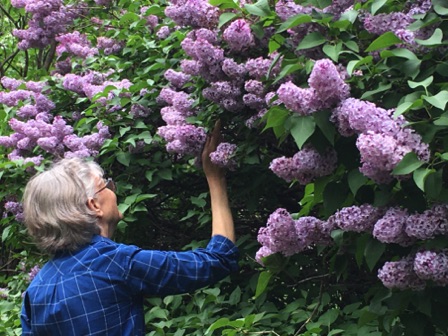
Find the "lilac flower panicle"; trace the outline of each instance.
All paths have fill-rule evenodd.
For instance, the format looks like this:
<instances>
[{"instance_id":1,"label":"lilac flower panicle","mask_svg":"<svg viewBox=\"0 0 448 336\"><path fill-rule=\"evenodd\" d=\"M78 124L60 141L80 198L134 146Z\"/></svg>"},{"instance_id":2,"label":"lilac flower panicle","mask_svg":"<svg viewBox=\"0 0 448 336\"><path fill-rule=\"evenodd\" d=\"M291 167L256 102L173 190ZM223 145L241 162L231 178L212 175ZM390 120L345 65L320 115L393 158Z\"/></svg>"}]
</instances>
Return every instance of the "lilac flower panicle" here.
<instances>
[{"instance_id":1,"label":"lilac flower panicle","mask_svg":"<svg viewBox=\"0 0 448 336\"><path fill-rule=\"evenodd\" d=\"M281 84L276 93L277 93L280 100L284 103L286 108L301 115L308 115L316 111L313 103L314 97L314 90L307 88L302 88L298 87L290 81L289 82Z\"/></svg>"},{"instance_id":2,"label":"lilac flower panicle","mask_svg":"<svg viewBox=\"0 0 448 336\"><path fill-rule=\"evenodd\" d=\"M373 236L380 241L384 243L395 243L403 246L407 246L413 243L414 239L410 238L405 231L406 221L408 216L408 212L404 209L398 208L391 208L386 211L383 217L376 222L373 231Z\"/></svg>"},{"instance_id":3,"label":"lilac flower panicle","mask_svg":"<svg viewBox=\"0 0 448 336\"><path fill-rule=\"evenodd\" d=\"M371 232L374 227L375 223L381 218L384 213L382 209L374 207L369 204L363 204L362 206L356 206L346 207L336 212L334 215L330 216L329 220L334 221L334 224L341 229L346 231L363 232Z\"/></svg>"},{"instance_id":4,"label":"lilac flower panicle","mask_svg":"<svg viewBox=\"0 0 448 336\"><path fill-rule=\"evenodd\" d=\"M419 239L423 240L432 239L438 235L446 235L448 232L448 211L446 205L436 205L420 214L416 213L409 216L406 221L405 231L408 236Z\"/></svg>"},{"instance_id":5,"label":"lilac flower panicle","mask_svg":"<svg viewBox=\"0 0 448 336\"><path fill-rule=\"evenodd\" d=\"M301 251L303 247L300 243L296 234L295 223L291 216L286 209L280 208L269 216L266 227L260 228L258 235L258 241L269 249L274 253L280 252L286 256L290 256Z\"/></svg>"},{"instance_id":6,"label":"lilac flower panicle","mask_svg":"<svg viewBox=\"0 0 448 336\"><path fill-rule=\"evenodd\" d=\"M328 244L330 241L330 236L323 231L323 221L311 216L304 216L295 221L295 228L299 243L301 244L304 250L308 247L314 244Z\"/></svg>"},{"instance_id":7,"label":"lilac flower panicle","mask_svg":"<svg viewBox=\"0 0 448 336\"><path fill-rule=\"evenodd\" d=\"M214 152L210 153L211 162L221 167L227 168L230 170L235 170L237 163L234 157L237 147L235 144L225 143L227 142L223 142L219 144Z\"/></svg>"},{"instance_id":8,"label":"lilac flower panicle","mask_svg":"<svg viewBox=\"0 0 448 336\"><path fill-rule=\"evenodd\" d=\"M256 252L255 259L260 265L264 266L263 261L262 263L262 258L264 258L268 256L273 254L273 253L267 246L263 246Z\"/></svg>"},{"instance_id":9,"label":"lilac flower panicle","mask_svg":"<svg viewBox=\"0 0 448 336\"><path fill-rule=\"evenodd\" d=\"M187 83L191 80L191 76L187 74L170 69L169 69L164 73L164 77L170 82L170 84L177 88L181 88Z\"/></svg>"},{"instance_id":10,"label":"lilac flower panicle","mask_svg":"<svg viewBox=\"0 0 448 336\"><path fill-rule=\"evenodd\" d=\"M421 251L416 253L414 261L414 269L416 274L422 279L427 280L431 280L435 282L439 285L444 285L444 286L448 284L448 255L443 252L425 251Z\"/></svg>"},{"instance_id":11,"label":"lilac flower panicle","mask_svg":"<svg viewBox=\"0 0 448 336\"><path fill-rule=\"evenodd\" d=\"M241 52L246 50L254 45L254 38L252 34L251 29L248 23L243 19L237 19L230 24L223 32L223 38L228 44L231 50L232 51Z\"/></svg>"},{"instance_id":12,"label":"lilac flower panicle","mask_svg":"<svg viewBox=\"0 0 448 336\"><path fill-rule=\"evenodd\" d=\"M193 125L168 125L159 127L157 132L167 143L166 148L168 152L175 153L181 156L188 155L194 155L196 156L200 154L206 138L206 133L204 128L200 127L196 127Z\"/></svg>"},{"instance_id":13,"label":"lilac flower panicle","mask_svg":"<svg viewBox=\"0 0 448 336\"><path fill-rule=\"evenodd\" d=\"M323 109L332 107L349 96L349 85L344 82L336 66L328 59L317 60L315 64L308 80L309 87L314 90L313 101L314 109Z\"/></svg>"},{"instance_id":14,"label":"lilac flower panicle","mask_svg":"<svg viewBox=\"0 0 448 336\"><path fill-rule=\"evenodd\" d=\"M392 289L396 289L403 290L407 289L418 290L423 290L425 286L425 282L417 276L417 275L414 271L414 263L412 258L406 258L399 261L390 262L386 262L383 267L379 269L378 273L378 277L382 282L385 287Z\"/></svg>"}]
</instances>

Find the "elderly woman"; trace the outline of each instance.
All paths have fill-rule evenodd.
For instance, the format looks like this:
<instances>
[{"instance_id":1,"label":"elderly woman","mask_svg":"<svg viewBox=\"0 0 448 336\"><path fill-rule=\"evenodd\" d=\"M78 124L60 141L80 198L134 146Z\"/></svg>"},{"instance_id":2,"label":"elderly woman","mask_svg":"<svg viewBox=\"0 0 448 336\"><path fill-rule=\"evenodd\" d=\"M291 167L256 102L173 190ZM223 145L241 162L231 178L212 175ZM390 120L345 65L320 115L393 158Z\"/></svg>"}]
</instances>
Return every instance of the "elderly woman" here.
<instances>
[{"instance_id":1,"label":"elderly woman","mask_svg":"<svg viewBox=\"0 0 448 336\"><path fill-rule=\"evenodd\" d=\"M212 136L208 138L202 156L204 170L210 190L212 213L212 237L206 248L183 252L144 250L134 246L115 243L110 239L122 215L118 209L114 181L103 178L103 171L95 162L78 159L63 159L50 169L35 176L27 184L23 200L26 227L40 249L53 255L52 259L42 268L25 292L21 316L23 335L145 335L143 300L146 295L164 295L189 292L218 281L237 269L238 251L234 244L234 225L228 201L224 172L210 161L209 155L216 147L219 141L219 127L215 127Z\"/></svg>"}]
</instances>

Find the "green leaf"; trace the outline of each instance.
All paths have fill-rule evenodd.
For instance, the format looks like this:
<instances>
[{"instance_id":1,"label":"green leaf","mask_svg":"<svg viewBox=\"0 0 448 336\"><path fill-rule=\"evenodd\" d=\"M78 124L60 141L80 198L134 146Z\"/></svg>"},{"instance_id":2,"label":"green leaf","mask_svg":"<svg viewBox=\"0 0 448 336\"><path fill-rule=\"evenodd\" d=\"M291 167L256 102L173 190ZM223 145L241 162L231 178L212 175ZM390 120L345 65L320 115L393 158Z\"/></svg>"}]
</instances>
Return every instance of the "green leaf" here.
<instances>
[{"instance_id":1,"label":"green leaf","mask_svg":"<svg viewBox=\"0 0 448 336\"><path fill-rule=\"evenodd\" d=\"M365 51L368 52L387 48L394 45L402 42L394 33L390 32L386 32L373 41L367 48Z\"/></svg>"},{"instance_id":2,"label":"green leaf","mask_svg":"<svg viewBox=\"0 0 448 336\"><path fill-rule=\"evenodd\" d=\"M371 14L373 15L386 4L388 0L377 0L373 2L371 8Z\"/></svg>"},{"instance_id":3,"label":"green leaf","mask_svg":"<svg viewBox=\"0 0 448 336\"><path fill-rule=\"evenodd\" d=\"M382 243L375 239L371 239L366 245L366 247L364 253L367 265L371 271L373 270L376 264L384 252L386 247L386 245Z\"/></svg>"},{"instance_id":4,"label":"green leaf","mask_svg":"<svg viewBox=\"0 0 448 336\"><path fill-rule=\"evenodd\" d=\"M357 193L357 192L361 186L362 187L368 180L369 179L358 170L360 169L353 169L348 175L348 182L350 190L355 197Z\"/></svg>"},{"instance_id":5,"label":"green leaf","mask_svg":"<svg viewBox=\"0 0 448 336\"><path fill-rule=\"evenodd\" d=\"M360 66L361 65L368 64L372 63L373 59L373 57L371 56L367 56L359 60L354 60L349 62L347 66L347 71L349 75L352 75L354 70Z\"/></svg>"},{"instance_id":6,"label":"green leaf","mask_svg":"<svg viewBox=\"0 0 448 336\"><path fill-rule=\"evenodd\" d=\"M327 41L326 39L321 33L317 32L312 32L314 33L307 34L302 40L297 47L296 50L300 50L309 49L320 45L326 42Z\"/></svg>"},{"instance_id":7,"label":"green leaf","mask_svg":"<svg viewBox=\"0 0 448 336\"><path fill-rule=\"evenodd\" d=\"M324 325L330 327L332 323L333 323L336 321L340 314L340 310L335 308L333 308L328 310L320 316L318 322L319 322Z\"/></svg>"},{"instance_id":8,"label":"green leaf","mask_svg":"<svg viewBox=\"0 0 448 336\"><path fill-rule=\"evenodd\" d=\"M132 12L128 12L119 18L121 19L119 21L121 26L122 25L130 26L133 22L138 21L140 20L140 16Z\"/></svg>"},{"instance_id":9,"label":"green leaf","mask_svg":"<svg viewBox=\"0 0 448 336\"><path fill-rule=\"evenodd\" d=\"M420 161L417 156L415 152L408 152L392 171L392 174L397 175L405 175L411 173L415 170L420 167L425 163L421 161Z\"/></svg>"},{"instance_id":10,"label":"green leaf","mask_svg":"<svg viewBox=\"0 0 448 336\"><path fill-rule=\"evenodd\" d=\"M296 143L300 150L304 144L314 132L316 124L313 117L309 116L294 116L288 119L290 123L289 128L288 128Z\"/></svg>"},{"instance_id":11,"label":"green leaf","mask_svg":"<svg viewBox=\"0 0 448 336\"><path fill-rule=\"evenodd\" d=\"M425 191L424 189L425 185L426 178L431 174L435 172L435 170L434 169L422 168L417 168L413 173L413 179L417 186L420 190Z\"/></svg>"},{"instance_id":12,"label":"green leaf","mask_svg":"<svg viewBox=\"0 0 448 336\"><path fill-rule=\"evenodd\" d=\"M434 76L431 76L420 82L416 82L408 80L408 84L410 88L414 89L420 86L422 86L425 88L426 88L431 84L432 84L434 78L432 77Z\"/></svg>"},{"instance_id":13,"label":"green leaf","mask_svg":"<svg viewBox=\"0 0 448 336\"><path fill-rule=\"evenodd\" d=\"M255 294L255 298L259 297L266 289L272 276L272 273L268 271L264 271L260 273L258 280Z\"/></svg>"},{"instance_id":14,"label":"green leaf","mask_svg":"<svg viewBox=\"0 0 448 336\"><path fill-rule=\"evenodd\" d=\"M440 91L437 95L431 96L430 97L425 95L422 96L423 99L435 107L445 111L445 107L448 101L448 91L444 90Z\"/></svg>"},{"instance_id":15,"label":"green leaf","mask_svg":"<svg viewBox=\"0 0 448 336\"><path fill-rule=\"evenodd\" d=\"M228 12L220 15L219 20L218 28L220 28L227 23L236 17L237 17L237 14Z\"/></svg>"},{"instance_id":16,"label":"green leaf","mask_svg":"<svg viewBox=\"0 0 448 336\"><path fill-rule=\"evenodd\" d=\"M128 152L118 152L116 156L118 162L127 167L129 166L131 158L131 154Z\"/></svg>"},{"instance_id":17,"label":"green leaf","mask_svg":"<svg viewBox=\"0 0 448 336\"><path fill-rule=\"evenodd\" d=\"M340 42L335 45L325 44L323 47L323 52L335 62L337 63L342 49L342 43Z\"/></svg>"},{"instance_id":18,"label":"green leaf","mask_svg":"<svg viewBox=\"0 0 448 336\"><path fill-rule=\"evenodd\" d=\"M9 237L10 232L12 228L12 225L11 225L7 226L7 227L3 229L2 236L2 242L5 242Z\"/></svg>"},{"instance_id":19,"label":"green leaf","mask_svg":"<svg viewBox=\"0 0 448 336\"><path fill-rule=\"evenodd\" d=\"M395 110L393 117L396 118L406 112L413 108L418 108L423 106L423 101L422 99L418 99L412 102L407 102L407 101L399 105Z\"/></svg>"},{"instance_id":20,"label":"green leaf","mask_svg":"<svg viewBox=\"0 0 448 336\"><path fill-rule=\"evenodd\" d=\"M347 191L341 185L341 183L333 182L327 184L324 190L323 195L323 204L326 214L330 215L332 214L342 207L347 197Z\"/></svg>"},{"instance_id":21,"label":"green leaf","mask_svg":"<svg viewBox=\"0 0 448 336\"><path fill-rule=\"evenodd\" d=\"M392 86L392 84L390 83L379 83L377 88L376 89L364 92L362 96L361 95L361 99L365 99L374 95L381 92L388 91Z\"/></svg>"},{"instance_id":22,"label":"green leaf","mask_svg":"<svg viewBox=\"0 0 448 336\"><path fill-rule=\"evenodd\" d=\"M285 131L284 124L288 117L290 112L286 109L282 107L278 106L272 106L266 114L264 118L266 118L266 125L263 131L268 130L266 129L272 128L277 138L279 138L283 135Z\"/></svg>"},{"instance_id":23,"label":"green leaf","mask_svg":"<svg viewBox=\"0 0 448 336\"><path fill-rule=\"evenodd\" d=\"M409 60L419 60L417 56L411 51L407 49L403 48L396 48L398 49L389 50L385 50L381 51L380 55L383 59L385 58L394 57L405 58Z\"/></svg>"},{"instance_id":24,"label":"green leaf","mask_svg":"<svg viewBox=\"0 0 448 336\"><path fill-rule=\"evenodd\" d=\"M322 110L317 112L313 114L316 125L317 125L331 145L334 145L335 137L337 133L336 129L334 125L330 120L331 112L326 110Z\"/></svg>"},{"instance_id":25,"label":"green leaf","mask_svg":"<svg viewBox=\"0 0 448 336\"><path fill-rule=\"evenodd\" d=\"M446 0L432 0L433 8L434 11L438 14L444 16L448 15L448 4Z\"/></svg>"},{"instance_id":26,"label":"green leaf","mask_svg":"<svg viewBox=\"0 0 448 336\"><path fill-rule=\"evenodd\" d=\"M208 2L212 5L220 8L223 9L231 8L240 10L240 7L232 0L209 0Z\"/></svg>"},{"instance_id":27,"label":"green leaf","mask_svg":"<svg viewBox=\"0 0 448 336\"><path fill-rule=\"evenodd\" d=\"M206 331L205 335L211 335L211 332L215 330L229 325L230 320L227 318L221 318L219 319L210 325L210 326Z\"/></svg>"},{"instance_id":28,"label":"green leaf","mask_svg":"<svg viewBox=\"0 0 448 336\"><path fill-rule=\"evenodd\" d=\"M260 0L253 4L245 4L244 7L249 13L256 16L265 17L269 16L272 14L271 9L270 9L268 0Z\"/></svg>"},{"instance_id":29,"label":"green leaf","mask_svg":"<svg viewBox=\"0 0 448 336\"><path fill-rule=\"evenodd\" d=\"M421 45L426 46L433 46L442 44L443 37L443 33L441 29L439 28L437 28L429 39L425 40L415 39L415 42Z\"/></svg>"},{"instance_id":30,"label":"green leaf","mask_svg":"<svg viewBox=\"0 0 448 336\"><path fill-rule=\"evenodd\" d=\"M311 22L312 20L311 16L304 14L299 14L289 18L284 22L283 22L277 30L276 33L279 33L302 24Z\"/></svg>"},{"instance_id":31,"label":"green leaf","mask_svg":"<svg viewBox=\"0 0 448 336\"><path fill-rule=\"evenodd\" d=\"M437 199L441 193L444 182L443 179L443 169L440 169L433 173L428 175L426 178L425 183L425 187L424 189L428 197L433 199Z\"/></svg>"}]
</instances>

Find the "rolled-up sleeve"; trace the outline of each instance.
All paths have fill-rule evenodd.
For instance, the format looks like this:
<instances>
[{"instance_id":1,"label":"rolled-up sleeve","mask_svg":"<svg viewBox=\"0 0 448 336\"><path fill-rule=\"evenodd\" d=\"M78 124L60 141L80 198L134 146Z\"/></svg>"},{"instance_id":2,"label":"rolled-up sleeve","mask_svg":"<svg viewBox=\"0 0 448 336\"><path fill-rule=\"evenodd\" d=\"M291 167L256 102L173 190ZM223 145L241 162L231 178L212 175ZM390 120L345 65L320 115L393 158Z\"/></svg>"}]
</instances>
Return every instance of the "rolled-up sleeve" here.
<instances>
[{"instance_id":1,"label":"rolled-up sleeve","mask_svg":"<svg viewBox=\"0 0 448 336\"><path fill-rule=\"evenodd\" d=\"M217 235L212 237L206 248L201 248L190 251L180 252L149 250L136 249L133 254L129 257L128 270L126 279L135 294L142 293L146 295L166 295L190 292L203 287L217 282L238 269L238 259L239 255L238 250L232 241L220 235Z\"/></svg>"}]
</instances>

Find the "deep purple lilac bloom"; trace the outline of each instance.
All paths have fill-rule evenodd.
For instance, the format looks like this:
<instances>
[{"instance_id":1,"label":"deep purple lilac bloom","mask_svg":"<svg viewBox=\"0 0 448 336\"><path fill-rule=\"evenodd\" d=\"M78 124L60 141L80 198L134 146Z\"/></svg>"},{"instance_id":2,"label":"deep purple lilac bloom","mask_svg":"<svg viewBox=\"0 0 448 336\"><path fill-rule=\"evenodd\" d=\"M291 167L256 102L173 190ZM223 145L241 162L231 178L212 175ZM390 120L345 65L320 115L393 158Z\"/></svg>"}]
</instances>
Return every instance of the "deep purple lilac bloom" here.
<instances>
[{"instance_id":1,"label":"deep purple lilac bloom","mask_svg":"<svg viewBox=\"0 0 448 336\"><path fill-rule=\"evenodd\" d=\"M396 289L403 290L407 289L418 290L423 290L425 286L425 282L417 276L417 275L414 271L414 263L412 258L405 258L399 261L387 262L381 267L378 272L378 277L382 282L384 286L390 289Z\"/></svg>"}]
</instances>

